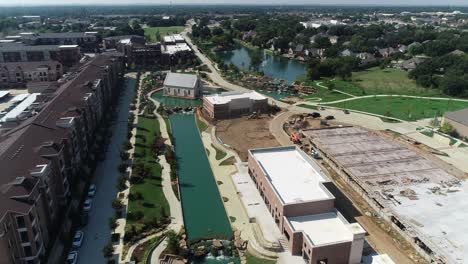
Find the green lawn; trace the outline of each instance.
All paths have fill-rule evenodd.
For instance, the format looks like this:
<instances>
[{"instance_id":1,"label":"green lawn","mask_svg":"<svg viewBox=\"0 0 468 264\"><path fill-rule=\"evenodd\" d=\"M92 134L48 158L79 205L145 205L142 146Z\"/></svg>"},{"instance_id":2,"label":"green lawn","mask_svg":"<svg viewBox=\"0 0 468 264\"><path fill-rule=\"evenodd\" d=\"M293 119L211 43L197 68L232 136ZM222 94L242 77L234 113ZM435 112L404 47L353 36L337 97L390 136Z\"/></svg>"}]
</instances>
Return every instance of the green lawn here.
<instances>
[{"instance_id":1,"label":"green lawn","mask_svg":"<svg viewBox=\"0 0 468 264\"><path fill-rule=\"evenodd\" d=\"M305 101L330 102L345 99L350 97L350 96L331 90L318 86L317 86L315 82L307 82L307 85L316 88L316 93L312 94L302 97ZM318 98L322 98L321 99L320 101L315 100ZM323 81L321 85L325 85Z\"/></svg>"},{"instance_id":2,"label":"green lawn","mask_svg":"<svg viewBox=\"0 0 468 264\"><path fill-rule=\"evenodd\" d=\"M310 109L317 110L318 108L318 107L314 105L300 104L298 105L297 106Z\"/></svg>"},{"instance_id":3,"label":"green lawn","mask_svg":"<svg viewBox=\"0 0 468 264\"><path fill-rule=\"evenodd\" d=\"M220 160L224 158L225 156L226 158L227 153L224 151L217 148L212 144L210 145L215 149L216 153L215 158L217 159L215 160Z\"/></svg>"},{"instance_id":4,"label":"green lawn","mask_svg":"<svg viewBox=\"0 0 468 264\"><path fill-rule=\"evenodd\" d=\"M128 224L136 224L156 218L160 219L161 209L162 207L168 216L170 212L168 204L162 190L161 179L161 165L152 157L151 148L156 137L160 135L160 129L158 120L154 118L138 116L137 137L135 147L135 155L134 164L141 163L150 168L150 177L146 177L142 182L134 184L130 187L130 193L134 195L137 193L142 193L142 199L133 200L129 200L128 212L134 213L138 211L143 212L143 217L139 220L128 219Z\"/></svg>"},{"instance_id":5,"label":"green lawn","mask_svg":"<svg viewBox=\"0 0 468 264\"><path fill-rule=\"evenodd\" d=\"M424 118L431 118L436 115L439 116L443 115L445 112L459 110L468 107L468 102L462 102L456 101L420 99L413 98L391 97L373 97L332 104L328 104L331 106L356 110L388 116L408 121L412 121Z\"/></svg>"},{"instance_id":6,"label":"green lawn","mask_svg":"<svg viewBox=\"0 0 468 264\"><path fill-rule=\"evenodd\" d=\"M256 257L247 252L245 256L246 256L246 260L247 264L274 264L278 261L274 260L264 259Z\"/></svg>"},{"instance_id":7,"label":"green lawn","mask_svg":"<svg viewBox=\"0 0 468 264\"><path fill-rule=\"evenodd\" d=\"M176 34L181 32L185 29L184 28L183 26L173 26L169 27L152 27L144 28L145 35L149 36L150 42L155 42L160 41L156 39L155 34L158 30L159 32L161 37L166 36L164 35Z\"/></svg>"},{"instance_id":8,"label":"green lawn","mask_svg":"<svg viewBox=\"0 0 468 264\"><path fill-rule=\"evenodd\" d=\"M375 67L359 72L353 72L352 77L352 83L355 87L351 85L346 86L342 82L338 81L336 88L358 96L362 95L383 94L415 95L420 96L443 96L440 90L425 88L417 85L415 81L409 78L407 72L397 69L390 68L382 69ZM344 85L345 87L340 87Z\"/></svg>"}]
</instances>

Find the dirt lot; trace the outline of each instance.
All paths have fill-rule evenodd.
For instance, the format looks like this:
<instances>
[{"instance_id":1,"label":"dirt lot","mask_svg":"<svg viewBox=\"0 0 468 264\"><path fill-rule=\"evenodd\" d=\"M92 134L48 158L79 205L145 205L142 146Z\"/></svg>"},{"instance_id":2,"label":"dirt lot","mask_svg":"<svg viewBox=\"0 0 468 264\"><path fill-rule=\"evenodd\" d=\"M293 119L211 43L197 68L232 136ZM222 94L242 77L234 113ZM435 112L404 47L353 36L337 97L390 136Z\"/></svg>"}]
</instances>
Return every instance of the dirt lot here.
<instances>
[{"instance_id":1,"label":"dirt lot","mask_svg":"<svg viewBox=\"0 0 468 264\"><path fill-rule=\"evenodd\" d=\"M280 145L275 138L269 131L269 124L272 118L263 115L260 119L249 119L245 117L229 120L219 121L216 125L216 134L224 143L230 145L235 150L236 150L242 160L247 162L247 153L248 149L259 148L264 148L278 146Z\"/></svg>"}]
</instances>

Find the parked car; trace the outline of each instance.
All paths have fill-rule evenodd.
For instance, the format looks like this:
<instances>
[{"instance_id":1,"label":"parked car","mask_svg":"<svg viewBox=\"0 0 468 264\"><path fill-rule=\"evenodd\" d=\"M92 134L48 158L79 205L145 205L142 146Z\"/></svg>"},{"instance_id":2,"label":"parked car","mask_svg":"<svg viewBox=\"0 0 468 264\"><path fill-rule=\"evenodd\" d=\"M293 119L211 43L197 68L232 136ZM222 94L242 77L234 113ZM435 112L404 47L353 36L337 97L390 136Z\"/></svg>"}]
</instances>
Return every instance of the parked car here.
<instances>
[{"instance_id":1,"label":"parked car","mask_svg":"<svg viewBox=\"0 0 468 264\"><path fill-rule=\"evenodd\" d=\"M90 211L92 207L92 199L89 198L85 200L83 204L83 210L86 212Z\"/></svg>"},{"instance_id":2,"label":"parked car","mask_svg":"<svg viewBox=\"0 0 468 264\"><path fill-rule=\"evenodd\" d=\"M80 216L80 225L82 226L86 226L88 223L88 216L89 216L88 212L84 212L84 210Z\"/></svg>"},{"instance_id":3,"label":"parked car","mask_svg":"<svg viewBox=\"0 0 468 264\"><path fill-rule=\"evenodd\" d=\"M76 251L73 251L69 252L69 253L67 257L66 264L76 264L77 262L78 256L78 252Z\"/></svg>"},{"instance_id":4,"label":"parked car","mask_svg":"<svg viewBox=\"0 0 468 264\"><path fill-rule=\"evenodd\" d=\"M344 110L345 115L346 114L350 114L350 111L346 109L347 110Z\"/></svg>"},{"instance_id":5,"label":"parked car","mask_svg":"<svg viewBox=\"0 0 468 264\"><path fill-rule=\"evenodd\" d=\"M327 116L324 118L327 120L331 120L335 119L335 117L331 115Z\"/></svg>"},{"instance_id":6,"label":"parked car","mask_svg":"<svg viewBox=\"0 0 468 264\"><path fill-rule=\"evenodd\" d=\"M81 247L84 236L84 233L82 231L78 230L79 231L76 231L72 241L72 244L73 248L77 248Z\"/></svg>"},{"instance_id":7,"label":"parked car","mask_svg":"<svg viewBox=\"0 0 468 264\"><path fill-rule=\"evenodd\" d=\"M315 112L307 114L311 117L316 118L321 117L321 114L317 112Z\"/></svg>"},{"instance_id":8,"label":"parked car","mask_svg":"<svg viewBox=\"0 0 468 264\"><path fill-rule=\"evenodd\" d=\"M88 196L90 197L94 197L96 192L96 186L95 184L91 184L89 187L88 192Z\"/></svg>"}]
</instances>

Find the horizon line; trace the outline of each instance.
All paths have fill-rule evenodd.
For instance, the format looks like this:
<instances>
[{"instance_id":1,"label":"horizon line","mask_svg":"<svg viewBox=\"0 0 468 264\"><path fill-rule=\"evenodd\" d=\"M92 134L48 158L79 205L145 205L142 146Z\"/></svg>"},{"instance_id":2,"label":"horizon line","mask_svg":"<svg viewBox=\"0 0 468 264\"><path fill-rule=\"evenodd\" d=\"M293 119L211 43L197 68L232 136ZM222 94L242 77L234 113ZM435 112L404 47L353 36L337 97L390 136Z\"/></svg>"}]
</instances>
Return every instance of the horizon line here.
<instances>
[{"instance_id":1,"label":"horizon line","mask_svg":"<svg viewBox=\"0 0 468 264\"><path fill-rule=\"evenodd\" d=\"M0 2L0 6L7 7L46 7L50 6L63 7L77 6L86 7L117 6L250 6L248 7L257 6L269 6L273 7L290 6L307 6L314 7L312 6L329 7L406 7L453 7L468 7L468 3L466 4L421 4L407 4L409 5L401 4L356 4L349 3L347 4L321 4L279 3L275 4L263 3L257 3L251 4L247 3L237 4L226 4L225 2L217 3L216 2L210 3L161 3L157 4L147 3L133 3L130 2L126 3L113 3L91 4L70 3L52 4L54 3L34 4L7 4L9 3L1 4Z\"/></svg>"}]
</instances>

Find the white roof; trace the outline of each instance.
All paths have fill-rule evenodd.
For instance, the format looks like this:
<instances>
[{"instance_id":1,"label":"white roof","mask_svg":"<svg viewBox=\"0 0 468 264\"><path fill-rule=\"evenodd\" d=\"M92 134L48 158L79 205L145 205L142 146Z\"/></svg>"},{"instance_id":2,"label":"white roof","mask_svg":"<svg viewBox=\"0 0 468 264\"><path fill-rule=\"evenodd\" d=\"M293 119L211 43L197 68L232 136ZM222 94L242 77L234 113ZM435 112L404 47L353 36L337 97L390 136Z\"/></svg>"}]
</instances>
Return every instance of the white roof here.
<instances>
[{"instance_id":1,"label":"white roof","mask_svg":"<svg viewBox=\"0 0 468 264\"><path fill-rule=\"evenodd\" d=\"M164 83L164 86L172 86L190 89L194 89L198 80L198 76L193 74L188 74L176 73L168 72L166 76Z\"/></svg>"},{"instance_id":2,"label":"white roof","mask_svg":"<svg viewBox=\"0 0 468 264\"><path fill-rule=\"evenodd\" d=\"M172 35L164 36L164 42L176 42L185 41L185 39L181 36L183 35L178 34L174 34Z\"/></svg>"},{"instance_id":3,"label":"white roof","mask_svg":"<svg viewBox=\"0 0 468 264\"><path fill-rule=\"evenodd\" d=\"M353 241L354 234L351 228L350 230L350 224L335 212L328 212L328 213L309 215L294 217L289 217L288 220L292 227L296 231L303 231L313 245L321 245L330 243L334 243L346 241Z\"/></svg>"},{"instance_id":4,"label":"white roof","mask_svg":"<svg viewBox=\"0 0 468 264\"><path fill-rule=\"evenodd\" d=\"M283 147L264 149L251 150L252 155L257 161L265 172L267 178L277 192L284 204L316 200L329 199L335 198L320 184L328 181L321 172L319 167L302 151L294 147Z\"/></svg>"},{"instance_id":5,"label":"white roof","mask_svg":"<svg viewBox=\"0 0 468 264\"><path fill-rule=\"evenodd\" d=\"M35 102L37 96L41 94L39 93L35 93L31 94L23 101L10 111L1 119L0 118L0 122L4 122L12 120L14 120L25 110L33 103Z\"/></svg>"},{"instance_id":6,"label":"white roof","mask_svg":"<svg viewBox=\"0 0 468 264\"><path fill-rule=\"evenodd\" d=\"M11 92L7 91L0 91L0 98L2 98L6 96Z\"/></svg>"},{"instance_id":7,"label":"white roof","mask_svg":"<svg viewBox=\"0 0 468 264\"><path fill-rule=\"evenodd\" d=\"M13 102L18 102L22 101L29 96L29 93L24 93L26 94L19 94L15 96L10 100Z\"/></svg>"},{"instance_id":8,"label":"white roof","mask_svg":"<svg viewBox=\"0 0 468 264\"><path fill-rule=\"evenodd\" d=\"M59 48L76 48L80 46L77 45L60 45Z\"/></svg>"},{"instance_id":9,"label":"white roof","mask_svg":"<svg viewBox=\"0 0 468 264\"><path fill-rule=\"evenodd\" d=\"M224 104L228 103L232 100L237 99L247 98L253 100L262 100L266 99L266 97L255 91L251 91L251 92L240 93L236 92L227 92L219 94L212 95L206 96L204 98L214 105L217 104Z\"/></svg>"},{"instance_id":10,"label":"white roof","mask_svg":"<svg viewBox=\"0 0 468 264\"><path fill-rule=\"evenodd\" d=\"M191 51L191 48L185 43L178 43L174 45L166 45L165 48L166 51L165 52L170 54L174 54L178 52L185 51Z\"/></svg>"}]
</instances>

